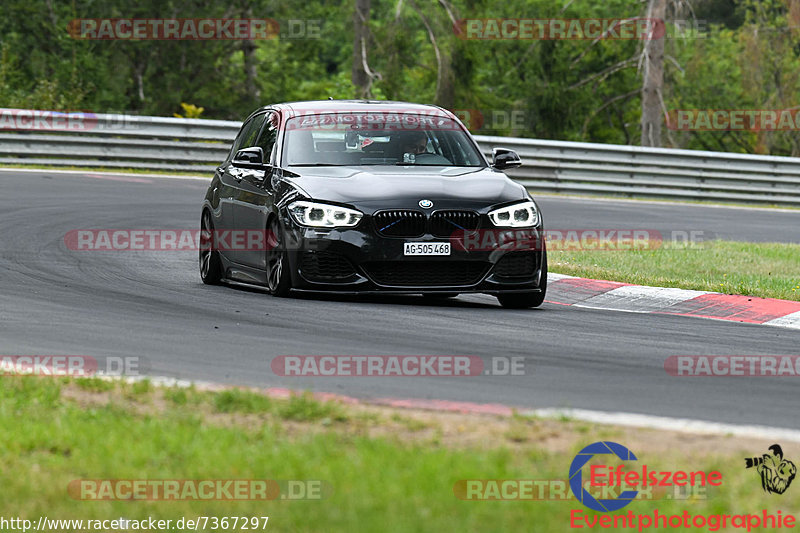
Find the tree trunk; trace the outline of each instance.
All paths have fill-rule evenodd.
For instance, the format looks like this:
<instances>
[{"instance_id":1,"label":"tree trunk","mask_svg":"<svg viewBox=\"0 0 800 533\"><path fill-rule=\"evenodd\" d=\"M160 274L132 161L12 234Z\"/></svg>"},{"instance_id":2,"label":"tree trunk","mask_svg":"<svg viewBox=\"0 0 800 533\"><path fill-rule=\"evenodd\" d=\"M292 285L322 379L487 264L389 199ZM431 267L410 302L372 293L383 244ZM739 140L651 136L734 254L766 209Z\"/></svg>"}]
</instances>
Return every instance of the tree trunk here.
<instances>
[{"instance_id":1,"label":"tree trunk","mask_svg":"<svg viewBox=\"0 0 800 533\"><path fill-rule=\"evenodd\" d=\"M146 62L141 58L137 58L134 64L134 76L136 83L137 94L139 101L139 110L143 110L146 102L146 97L144 87L143 75L146 68Z\"/></svg>"},{"instance_id":2,"label":"tree trunk","mask_svg":"<svg viewBox=\"0 0 800 533\"><path fill-rule=\"evenodd\" d=\"M642 91L641 146L656 147L661 147L661 130L663 118L663 112L662 108L663 92L664 20L665 20L667 0L649 0L647 19L659 21L659 26L656 30L656 38L651 38L645 41L644 46L643 79Z\"/></svg>"},{"instance_id":3,"label":"tree trunk","mask_svg":"<svg viewBox=\"0 0 800 533\"><path fill-rule=\"evenodd\" d=\"M257 105L261 106L260 102L261 94L257 84L258 71L257 66L256 55L257 45L253 40L249 39L242 42L243 61L243 65L245 77L245 86L246 98L251 102L258 103ZM252 6L243 11L244 18L251 19L253 16Z\"/></svg>"},{"instance_id":4,"label":"tree trunk","mask_svg":"<svg viewBox=\"0 0 800 533\"><path fill-rule=\"evenodd\" d=\"M351 80L356 89L356 98L368 98L370 95L370 89L371 81L368 73L365 68L367 62L365 57L366 43L368 36L368 23L370 15L370 0L355 0L354 23L354 31L353 60Z\"/></svg>"},{"instance_id":5,"label":"tree trunk","mask_svg":"<svg viewBox=\"0 0 800 533\"><path fill-rule=\"evenodd\" d=\"M259 104L261 94L256 82L257 78L257 67L255 54L257 47L255 43L251 40L245 40L242 44L242 49L244 57L245 85L246 96L249 101Z\"/></svg>"},{"instance_id":6,"label":"tree trunk","mask_svg":"<svg viewBox=\"0 0 800 533\"><path fill-rule=\"evenodd\" d=\"M417 5L413 0L409 0L410 4L417 13L426 29L431 43L433 47L437 64L437 76L435 96L435 104L446 109L453 109L455 98L455 83L452 65L452 51L446 48L447 43L443 43L445 47L440 46L433 27L430 21L426 15Z\"/></svg>"},{"instance_id":7,"label":"tree trunk","mask_svg":"<svg viewBox=\"0 0 800 533\"><path fill-rule=\"evenodd\" d=\"M446 50L441 50L438 65L437 82L435 100L436 105L446 109L453 109L455 105L455 78L452 66L452 56L450 52Z\"/></svg>"}]
</instances>

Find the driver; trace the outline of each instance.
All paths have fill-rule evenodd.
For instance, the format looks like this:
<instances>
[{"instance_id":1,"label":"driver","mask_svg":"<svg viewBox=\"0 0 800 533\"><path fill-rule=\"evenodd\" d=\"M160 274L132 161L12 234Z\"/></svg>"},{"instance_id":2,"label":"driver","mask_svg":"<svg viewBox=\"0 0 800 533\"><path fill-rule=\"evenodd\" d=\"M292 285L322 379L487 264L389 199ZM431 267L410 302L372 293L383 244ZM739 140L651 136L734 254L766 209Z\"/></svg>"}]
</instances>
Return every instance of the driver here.
<instances>
[{"instance_id":1,"label":"driver","mask_svg":"<svg viewBox=\"0 0 800 533\"><path fill-rule=\"evenodd\" d=\"M415 132L406 132L401 138L404 153L417 155L426 153L428 140L427 135L421 131Z\"/></svg>"}]
</instances>

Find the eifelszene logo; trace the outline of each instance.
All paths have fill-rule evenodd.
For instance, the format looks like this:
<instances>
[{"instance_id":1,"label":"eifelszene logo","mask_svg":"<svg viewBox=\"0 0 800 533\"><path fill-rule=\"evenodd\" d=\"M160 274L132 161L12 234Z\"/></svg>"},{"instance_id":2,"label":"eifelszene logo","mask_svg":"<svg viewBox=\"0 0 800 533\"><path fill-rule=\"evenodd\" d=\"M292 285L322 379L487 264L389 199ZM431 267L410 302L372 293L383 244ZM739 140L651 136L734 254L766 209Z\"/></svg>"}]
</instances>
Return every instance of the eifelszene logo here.
<instances>
[{"instance_id":1,"label":"eifelszene logo","mask_svg":"<svg viewBox=\"0 0 800 533\"><path fill-rule=\"evenodd\" d=\"M636 461L637 457L624 446L611 442L595 442L582 449L575 457L570 465L569 474L570 487L574 495L582 504L591 509L602 512L616 511L628 505L637 495L639 491L624 491L615 499L597 499L583 488L582 467L596 455L603 454L613 454L623 461Z\"/></svg>"},{"instance_id":2,"label":"eifelszene logo","mask_svg":"<svg viewBox=\"0 0 800 533\"><path fill-rule=\"evenodd\" d=\"M766 453L759 457L745 458L746 468L750 468L755 467L761 478L761 483L764 491L770 493L783 494L788 488L795 477L797 469L794 463L784 458L782 447L778 444L774 444L768 448L772 453Z\"/></svg>"},{"instance_id":3,"label":"eifelszene logo","mask_svg":"<svg viewBox=\"0 0 800 533\"><path fill-rule=\"evenodd\" d=\"M722 474L718 471L695 471L675 470L662 471L656 470L646 464L642 464L635 470L627 470L623 464L593 464L589 466L590 476L589 486L605 488L609 491L622 491L614 498L596 498L583 487L583 475L582 468L597 455L611 455L624 462L638 461L634 453L624 446L613 442L601 441L590 444L577 453L570 466L569 473L570 488L576 499L590 509L602 512L616 511L628 505L639 494L639 490L622 490L626 488L645 489L649 487L677 487L720 486L722 482Z\"/></svg>"}]
</instances>

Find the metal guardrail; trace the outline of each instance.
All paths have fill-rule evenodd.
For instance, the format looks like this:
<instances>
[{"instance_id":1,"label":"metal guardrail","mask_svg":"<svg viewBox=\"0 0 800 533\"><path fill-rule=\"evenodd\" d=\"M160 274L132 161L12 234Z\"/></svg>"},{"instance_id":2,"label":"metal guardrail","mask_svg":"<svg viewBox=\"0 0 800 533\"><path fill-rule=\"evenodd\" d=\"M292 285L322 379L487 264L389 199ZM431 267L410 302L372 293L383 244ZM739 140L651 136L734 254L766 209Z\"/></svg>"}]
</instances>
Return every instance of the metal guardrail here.
<instances>
[{"instance_id":1,"label":"metal guardrail","mask_svg":"<svg viewBox=\"0 0 800 533\"><path fill-rule=\"evenodd\" d=\"M19 110L7 110L14 120L35 126L29 130L0 133L0 164L25 164L111 168L124 168L212 173L214 168L227 156L232 142L241 126L240 122L230 121L106 114L79 113L60 115L62 131L49 130L56 122L52 115L38 115L41 127L36 127L36 118L23 116ZM1 122L0 127L9 127Z\"/></svg>"},{"instance_id":2,"label":"metal guardrail","mask_svg":"<svg viewBox=\"0 0 800 533\"><path fill-rule=\"evenodd\" d=\"M532 191L579 194L595 194L692 200L705 200L800 206L800 158L755 155L515 138L475 136L484 153L489 157L493 147L502 146L516 150L523 160L523 166L507 173ZM0 164L23 164L164 170L209 173L227 156L230 145L240 126L240 122L211 120L121 115L83 115L77 127L67 131L17 131L0 134Z\"/></svg>"},{"instance_id":3,"label":"metal guardrail","mask_svg":"<svg viewBox=\"0 0 800 533\"><path fill-rule=\"evenodd\" d=\"M479 143L488 155L494 146L504 146L517 150L524 164L510 175L533 191L604 194L640 197L755 203L796 206L800 205L800 158L795 158L705 151L650 148L631 146L478 136Z\"/></svg>"}]
</instances>

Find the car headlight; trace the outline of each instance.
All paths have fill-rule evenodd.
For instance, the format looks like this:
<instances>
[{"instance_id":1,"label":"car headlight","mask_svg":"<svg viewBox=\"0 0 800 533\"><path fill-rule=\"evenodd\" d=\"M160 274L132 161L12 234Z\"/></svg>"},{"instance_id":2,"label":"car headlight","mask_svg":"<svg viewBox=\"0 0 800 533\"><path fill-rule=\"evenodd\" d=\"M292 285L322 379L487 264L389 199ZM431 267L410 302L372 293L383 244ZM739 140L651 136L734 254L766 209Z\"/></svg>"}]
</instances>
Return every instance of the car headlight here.
<instances>
[{"instance_id":1,"label":"car headlight","mask_svg":"<svg viewBox=\"0 0 800 533\"><path fill-rule=\"evenodd\" d=\"M523 202L491 211L488 215L493 224L498 227L532 227L537 225L539 221L539 215L535 203L529 200Z\"/></svg>"},{"instance_id":2,"label":"car headlight","mask_svg":"<svg viewBox=\"0 0 800 533\"><path fill-rule=\"evenodd\" d=\"M364 214L359 211L343 207L320 203L307 201L295 201L287 207L294 220L300 225L314 227L352 227L357 225Z\"/></svg>"}]
</instances>

